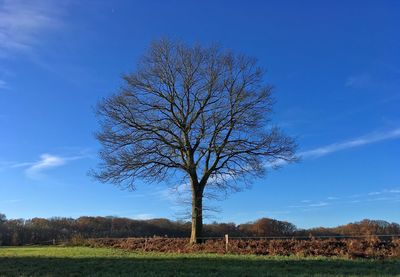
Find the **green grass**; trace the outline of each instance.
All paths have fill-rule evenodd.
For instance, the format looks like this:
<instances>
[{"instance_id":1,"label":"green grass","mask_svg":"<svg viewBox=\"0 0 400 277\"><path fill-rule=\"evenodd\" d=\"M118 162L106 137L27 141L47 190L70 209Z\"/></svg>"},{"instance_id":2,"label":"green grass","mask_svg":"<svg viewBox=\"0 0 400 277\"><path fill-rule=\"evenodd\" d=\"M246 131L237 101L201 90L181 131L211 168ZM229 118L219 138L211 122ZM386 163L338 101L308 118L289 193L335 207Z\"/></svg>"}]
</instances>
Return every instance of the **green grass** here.
<instances>
[{"instance_id":1,"label":"green grass","mask_svg":"<svg viewBox=\"0 0 400 277\"><path fill-rule=\"evenodd\" d=\"M103 248L71 247L0 247L0 276L400 276L400 260L353 260L334 258L269 257L249 255L245 256L231 255L199 254L178 254L142 253Z\"/></svg>"}]
</instances>

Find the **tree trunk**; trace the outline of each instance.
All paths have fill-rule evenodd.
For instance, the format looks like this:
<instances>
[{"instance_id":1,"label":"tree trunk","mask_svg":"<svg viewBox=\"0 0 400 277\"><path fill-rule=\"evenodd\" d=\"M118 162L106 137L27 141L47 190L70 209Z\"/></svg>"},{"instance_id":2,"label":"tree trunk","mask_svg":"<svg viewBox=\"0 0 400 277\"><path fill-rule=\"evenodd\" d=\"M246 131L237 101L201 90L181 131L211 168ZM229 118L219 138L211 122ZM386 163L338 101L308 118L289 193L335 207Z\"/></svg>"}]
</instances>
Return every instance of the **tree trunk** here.
<instances>
[{"instance_id":1,"label":"tree trunk","mask_svg":"<svg viewBox=\"0 0 400 277\"><path fill-rule=\"evenodd\" d=\"M202 242L201 236L202 236L203 223L202 212L202 196L203 198L202 192L197 191L193 190L192 197L192 222L191 233L190 242L191 244L200 243Z\"/></svg>"}]
</instances>

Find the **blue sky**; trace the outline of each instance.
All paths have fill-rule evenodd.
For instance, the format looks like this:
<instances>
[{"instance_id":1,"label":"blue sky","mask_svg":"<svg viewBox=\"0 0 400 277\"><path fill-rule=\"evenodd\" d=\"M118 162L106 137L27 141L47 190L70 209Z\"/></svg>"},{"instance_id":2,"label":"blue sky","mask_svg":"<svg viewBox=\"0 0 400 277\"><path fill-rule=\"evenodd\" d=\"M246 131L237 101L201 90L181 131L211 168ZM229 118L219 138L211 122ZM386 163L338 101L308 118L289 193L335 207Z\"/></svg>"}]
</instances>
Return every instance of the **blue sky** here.
<instances>
[{"instance_id":1,"label":"blue sky","mask_svg":"<svg viewBox=\"0 0 400 277\"><path fill-rule=\"evenodd\" d=\"M87 171L96 165L99 145L92 135L99 128L92 109L99 99L116 91L121 84L121 74L134 70L137 59L153 39L165 37L208 45L216 42L226 48L258 58L261 65L267 69L266 81L274 85L276 102L274 120L285 132L298 138L301 162L283 167L254 182L251 189L231 195L223 201L214 203L221 211L210 215L208 220L227 221L242 223L262 217L269 217L292 222L300 227L333 226L367 218L400 222L400 31L400 1L167 1L58 1L36 1L0 0L0 211L10 218L95 215L109 215L137 218L165 217L175 219L183 213L175 194L165 184L153 185L141 184L136 192L123 191L109 184L100 184L87 176Z\"/></svg>"}]
</instances>

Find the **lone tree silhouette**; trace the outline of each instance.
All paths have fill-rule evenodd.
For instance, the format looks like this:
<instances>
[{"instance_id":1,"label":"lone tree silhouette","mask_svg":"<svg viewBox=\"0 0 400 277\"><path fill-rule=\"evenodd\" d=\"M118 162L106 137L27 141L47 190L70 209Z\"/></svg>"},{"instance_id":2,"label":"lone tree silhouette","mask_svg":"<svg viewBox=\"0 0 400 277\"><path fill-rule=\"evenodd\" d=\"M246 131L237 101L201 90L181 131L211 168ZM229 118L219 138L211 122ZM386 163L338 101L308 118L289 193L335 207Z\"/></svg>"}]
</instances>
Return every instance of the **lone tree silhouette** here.
<instances>
[{"instance_id":1,"label":"lone tree silhouette","mask_svg":"<svg viewBox=\"0 0 400 277\"><path fill-rule=\"evenodd\" d=\"M126 188L134 189L137 178L149 182L162 181L179 176L190 182L192 198L192 225L190 243L196 243L201 241L203 222L203 200L205 189L238 190L253 176L261 176L268 168L295 160L295 143L293 139L282 134L277 127L271 126L270 117L273 100L271 96L272 87L264 84L263 78L264 72L257 64L256 59L240 55L215 47L204 48L198 45L192 46L177 41L161 40L154 42L139 62L135 71L124 76L124 85L116 94L104 99L98 104L97 111L101 127L96 136L102 146L100 153L101 161L98 169L91 173L102 182L110 182Z\"/></svg>"}]
</instances>

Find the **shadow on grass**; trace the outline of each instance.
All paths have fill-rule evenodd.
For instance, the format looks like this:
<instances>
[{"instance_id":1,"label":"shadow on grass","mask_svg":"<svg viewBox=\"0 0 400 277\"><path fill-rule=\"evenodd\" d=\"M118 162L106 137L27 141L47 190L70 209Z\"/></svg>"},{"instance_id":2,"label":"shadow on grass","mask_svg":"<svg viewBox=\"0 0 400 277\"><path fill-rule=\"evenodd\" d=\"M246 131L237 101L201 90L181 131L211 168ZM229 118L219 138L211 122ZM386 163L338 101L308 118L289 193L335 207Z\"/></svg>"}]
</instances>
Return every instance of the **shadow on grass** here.
<instances>
[{"instance_id":1,"label":"shadow on grass","mask_svg":"<svg viewBox=\"0 0 400 277\"><path fill-rule=\"evenodd\" d=\"M245 257L241 258L229 258L221 256L221 258L192 257L166 258L130 258L126 257L112 258L65 258L31 257L0 257L0 276L189 276L316 276L400 276L400 260L352 260L330 259L268 259L252 260Z\"/></svg>"}]
</instances>

